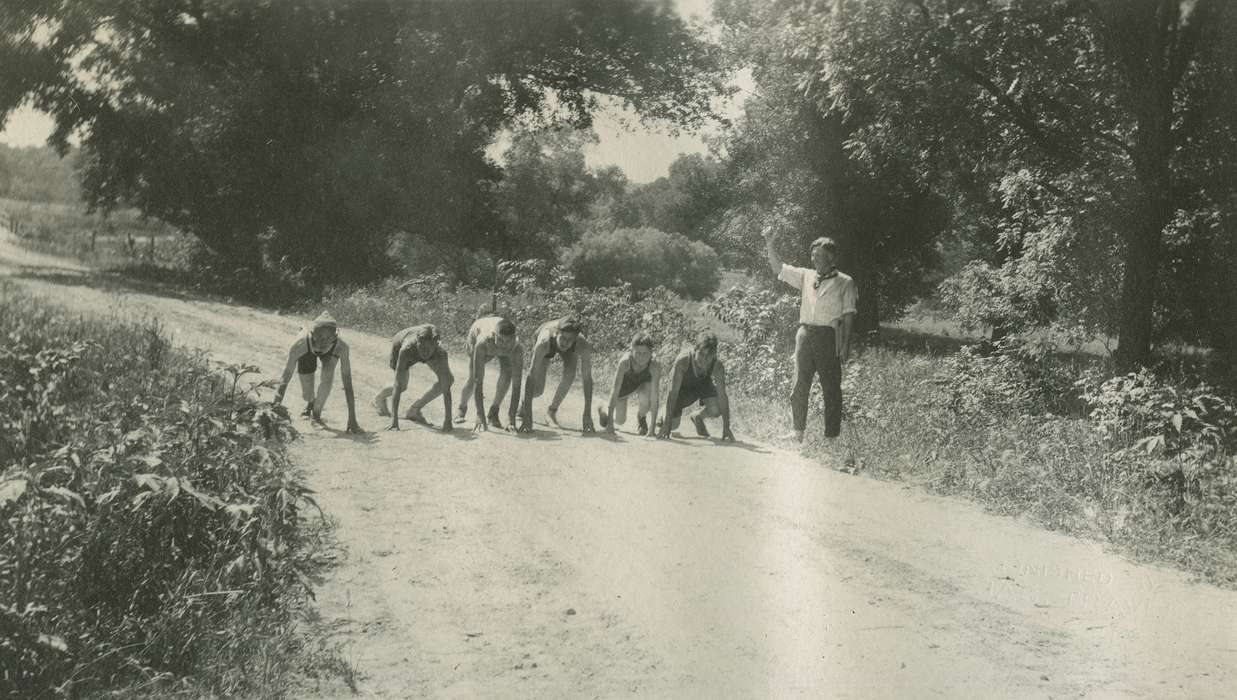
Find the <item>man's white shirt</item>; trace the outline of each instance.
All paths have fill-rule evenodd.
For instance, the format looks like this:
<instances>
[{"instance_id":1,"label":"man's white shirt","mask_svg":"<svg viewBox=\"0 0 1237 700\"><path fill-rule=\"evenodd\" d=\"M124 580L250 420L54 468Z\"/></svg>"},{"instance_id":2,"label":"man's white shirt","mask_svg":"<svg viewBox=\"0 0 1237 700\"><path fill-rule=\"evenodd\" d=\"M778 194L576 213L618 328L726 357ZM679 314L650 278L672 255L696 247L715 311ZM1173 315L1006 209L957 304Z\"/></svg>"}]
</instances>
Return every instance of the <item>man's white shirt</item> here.
<instances>
[{"instance_id":1,"label":"man's white shirt","mask_svg":"<svg viewBox=\"0 0 1237 700\"><path fill-rule=\"evenodd\" d=\"M834 326L845 313L855 313L858 295L856 285L851 277L839 271L833 276L822 281L818 288L816 287L817 273L814 269L796 267L784 263L779 274L780 279L801 291L800 323L821 326Z\"/></svg>"}]
</instances>

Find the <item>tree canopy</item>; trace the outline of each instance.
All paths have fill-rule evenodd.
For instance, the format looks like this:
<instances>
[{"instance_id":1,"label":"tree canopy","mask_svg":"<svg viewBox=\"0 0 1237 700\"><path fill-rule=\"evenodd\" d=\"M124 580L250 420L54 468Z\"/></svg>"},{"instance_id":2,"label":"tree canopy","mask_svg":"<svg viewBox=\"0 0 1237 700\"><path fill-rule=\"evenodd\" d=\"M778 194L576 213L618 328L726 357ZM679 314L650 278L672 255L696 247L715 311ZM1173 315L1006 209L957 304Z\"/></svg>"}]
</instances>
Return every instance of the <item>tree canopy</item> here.
<instances>
[{"instance_id":1,"label":"tree canopy","mask_svg":"<svg viewBox=\"0 0 1237 700\"><path fill-rule=\"evenodd\" d=\"M325 279L361 280L383 272L389 236L401 230L477 245L501 241L504 230L492 193L500 174L483 152L499 129L517 122L589 124L600 95L612 95L644 116L692 128L709 114L709 98L723 90L715 49L694 34L665 3L636 0L544 0L535 3L368 0L68 0L52 3L19 0L0 7L0 62L11 68L0 74L0 115L26 102L54 116L53 144L65 150L73 133L81 133L85 197L93 206L105 208L124 202L183 228L238 265L280 264Z\"/></svg>"},{"instance_id":2,"label":"tree canopy","mask_svg":"<svg viewBox=\"0 0 1237 700\"><path fill-rule=\"evenodd\" d=\"M1125 366L1147 362L1161 309L1175 319L1190 315L1169 261L1192 259L1205 273L1190 280L1211 302L1212 316L1203 327L1230 328L1235 296L1209 268L1213 262L1228 266L1233 258L1233 229L1220 223L1232 208L1237 128L1237 8L1222 0L878 0L821 4L800 16L802 29L819 39L804 83L819 85L814 101L861 123L848 147L851 153L873 164L894 158L914 165L918 180L951 198L956 228L967 234L976 256L999 268L1009 290L1050 299L1051 314L1119 334L1118 357ZM1212 251L1212 261L1200 259L1200 250ZM1213 314L1227 308L1228 320Z\"/></svg>"}]
</instances>

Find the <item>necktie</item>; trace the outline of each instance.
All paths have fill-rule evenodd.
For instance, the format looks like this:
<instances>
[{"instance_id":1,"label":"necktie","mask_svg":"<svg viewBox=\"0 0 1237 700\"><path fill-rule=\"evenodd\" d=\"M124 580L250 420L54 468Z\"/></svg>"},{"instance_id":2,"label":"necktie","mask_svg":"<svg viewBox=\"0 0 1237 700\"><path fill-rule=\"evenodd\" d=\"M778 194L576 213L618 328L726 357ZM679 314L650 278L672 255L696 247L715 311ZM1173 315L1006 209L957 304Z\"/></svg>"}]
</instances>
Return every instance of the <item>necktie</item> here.
<instances>
[{"instance_id":1,"label":"necktie","mask_svg":"<svg viewBox=\"0 0 1237 700\"><path fill-rule=\"evenodd\" d=\"M823 282L836 276L838 272L836 268L835 268L824 274L817 273L817 276L813 286L815 290L818 290L820 286Z\"/></svg>"}]
</instances>

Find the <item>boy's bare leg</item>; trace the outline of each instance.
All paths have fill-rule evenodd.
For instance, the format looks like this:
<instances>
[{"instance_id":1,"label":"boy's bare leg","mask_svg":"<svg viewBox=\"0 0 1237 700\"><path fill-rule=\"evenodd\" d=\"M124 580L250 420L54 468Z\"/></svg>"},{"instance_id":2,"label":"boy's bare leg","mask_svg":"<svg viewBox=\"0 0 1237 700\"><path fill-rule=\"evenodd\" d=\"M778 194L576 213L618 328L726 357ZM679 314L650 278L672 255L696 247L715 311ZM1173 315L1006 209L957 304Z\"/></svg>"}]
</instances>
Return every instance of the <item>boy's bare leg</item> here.
<instances>
[{"instance_id":1,"label":"boy's bare leg","mask_svg":"<svg viewBox=\"0 0 1237 700\"><path fill-rule=\"evenodd\" d=\"M321 371L318 384L316 397L314 401L314 418L320 421L322 412L332 389L335 370L338 363L338 359L334 357L327 357L322 362Z\"/></svg>"},{"instance_id":2,"label":"boy's bare leg","mask_svg":"<svg viewBox=\"0 0 1237 700\"><path fill-rule=\"evenodd\" d=\"M704 404L701 409L694 413L691 419L698 435L702 437L709 437L710 435L703 419L714 418L721 416L720 405L716 397L711 397L704 400Z\"/></svg>"},{"instance_id":3,"label":"boy's bare leg","mask_svg":"<svg viewBox=\"0 0 1237 700\"><path fill-rule=\"evenodd\" d=\"M468 403L474 391L477 379L474 375L474 354L477 348L470 341L467 353L467 357L469 370L468 377L462 387L459 401L457 406L456 421L461 422L466 418Z\"/></svg>"},{"instance_id":4,"label":"boy's bare leg","mask_svg":"<svg viewBox=\"0 0 1237 700\"><path fill-rule=\"evenodd\" d=\"M614 413L611 417L614 422L615 426L617 426L625 424L627 417L627 411L628 397L618 398L615 404Z\"/></svg>"},{"instance_id":5,"label":"boy's bare leg","mask_svg":"<svg viewBox=\"0 0 1237 700\"><path fill-rule=\"evenodd\" d=\"M557 420L557 411L574 381L577 365L579 361L577 356L572 354L571 358L563 362L563 372L554 396L547 410L547 417L550 423L557 427L561 427Z\"/></svg>"},{"instance_id":6,"label":"boy's bare leg","mask_svg":"<svg viewBox=\"0 0 1237 700\"><path fill-rule=\"evenodd\" d=\"M390 398L395 388L391 385L387 385L376 394L373 400L373 405L379 416L390 416Z\"/></svg>"},{"instance_id":7,"label":"boy's bare leg","mask_svg":"<svg viewBox=\"0 0 1237 700\"><path fill-rule=\"evenodd\" d=\"M301 414L303 416L312 417L314 410L314 385L315 373L298 373L298 378L301 388L302 397L307 406Z\"/></svg>"},{"instance_id":8,"label":"boy's bare leg","mask_svg":"<svg viewBox=\"0 0 1237 700\"><path fill-rule=\"evenodd\" d=\"M511 358L498 356L499 366L499 374L494 397L487 414L488 421L496 427L502 427L499 418L499 409L510 388L512 376Z\"/></svg>"},{"instance_id":9,"label":"boy's bare leg","mask_svg":"<svg viewBox=\"0 0 1237 700\"><path fill-rule=\"evenodd\" d=\"M637 391L637 404L638 434L645 435L649 432L650 428L647 419L651 411L652 406L651 387L651 383L644 383Z\"/></svg>"}]
</instances>

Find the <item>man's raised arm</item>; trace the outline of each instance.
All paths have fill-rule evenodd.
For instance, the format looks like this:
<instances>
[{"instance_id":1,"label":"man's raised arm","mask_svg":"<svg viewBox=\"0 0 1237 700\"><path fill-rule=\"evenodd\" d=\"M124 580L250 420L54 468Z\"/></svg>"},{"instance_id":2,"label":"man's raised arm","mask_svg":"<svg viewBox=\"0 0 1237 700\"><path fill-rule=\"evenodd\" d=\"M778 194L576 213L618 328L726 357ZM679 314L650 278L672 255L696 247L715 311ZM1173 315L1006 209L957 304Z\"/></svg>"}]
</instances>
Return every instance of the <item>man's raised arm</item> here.
<instances>
[{"instance_id":1,"label":"man's raised arm","mask_svg":"<svg viewBox=\"0 0 1237 700\"><path fill-rule=\"evenodd\" d=\"M766 226L761 233L765 240L767 259L769 263L772 274L776 277L780 276L783 263L775 248L773 230L771 226Z\"/></svg>"}]
</instances>

